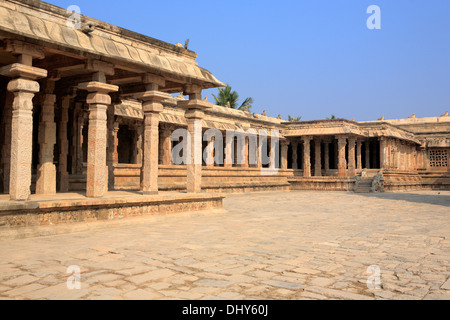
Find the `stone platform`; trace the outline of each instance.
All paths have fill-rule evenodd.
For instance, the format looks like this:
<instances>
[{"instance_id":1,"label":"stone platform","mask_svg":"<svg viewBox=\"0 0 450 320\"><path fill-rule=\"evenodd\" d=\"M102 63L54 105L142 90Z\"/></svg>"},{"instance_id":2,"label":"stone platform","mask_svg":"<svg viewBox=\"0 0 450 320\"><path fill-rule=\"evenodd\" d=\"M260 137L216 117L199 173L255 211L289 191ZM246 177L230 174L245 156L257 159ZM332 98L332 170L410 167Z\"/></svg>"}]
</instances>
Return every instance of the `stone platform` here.
<instances>
[{"instance_id":1,"label":"stone platform","mask_svg":"<svg viewBox=\"0 0 450 320\"><path fill-rule=\"evenodd\" d=\"M23 237L64 233L60 228L56 230L55 225L86 225L81 230L88 227L88 223L103 221L123 220L127 218L164 215L187 212L222 210L222 202L225 196L221 194L193 194L169 192L150 196L144 196L136 192L115 191L109 193L103 198L95 199L86 197L84 193L74 193L60 194L53 196L41 196L33 195L29 201L23 202L17 202L9 201L9 195L0 195L0 239L21 238Z\"/></svg>"}]
</instances>

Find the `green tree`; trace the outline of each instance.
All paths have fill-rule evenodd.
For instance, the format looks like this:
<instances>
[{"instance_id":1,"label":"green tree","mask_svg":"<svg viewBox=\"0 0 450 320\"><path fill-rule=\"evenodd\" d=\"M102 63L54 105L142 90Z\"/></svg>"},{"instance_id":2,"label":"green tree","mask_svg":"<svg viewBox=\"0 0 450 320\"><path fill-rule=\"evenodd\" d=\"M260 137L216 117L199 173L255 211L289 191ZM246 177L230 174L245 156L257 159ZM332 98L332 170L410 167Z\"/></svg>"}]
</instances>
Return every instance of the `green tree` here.
<instances>
[{"instance_id":1,"label":"green tree","mask_svg":"<svg viewBox=\"0 0 450 320\"><path fill-rule=\"evenodd\" d=\"M335 115L332 115L331 118L327 118L326 120L333 120L337 119Z\"/></svg>"},{"instance_id":2,"label":"green tree","mask_svg":"<svg viewBox=\"0 0 450 320\"><path fill-rule=\"evenodd\" d=\"M232 91L232 89L229 85L225 89L219 88L219 92L217 96L213 94L213 96L215 100L217 105L225 107L230 107L234 109L243 110L249 110L251 109L254 102L253 98L249 97L245 99L243 103L240 106L238 103L239 98L239 94L235 91Z\"/></svg>"},{"instance_id":3,"label":"green tree","mask_svg":"<svg viewBox=\"0 0 450 320\"><path fill-rule=\"evenodd\" d=\"M288 121L291 122L300 122L302 118L301 116L299 117L291 117L289 114L288 119Z\"/></svg>"}]
</instances>

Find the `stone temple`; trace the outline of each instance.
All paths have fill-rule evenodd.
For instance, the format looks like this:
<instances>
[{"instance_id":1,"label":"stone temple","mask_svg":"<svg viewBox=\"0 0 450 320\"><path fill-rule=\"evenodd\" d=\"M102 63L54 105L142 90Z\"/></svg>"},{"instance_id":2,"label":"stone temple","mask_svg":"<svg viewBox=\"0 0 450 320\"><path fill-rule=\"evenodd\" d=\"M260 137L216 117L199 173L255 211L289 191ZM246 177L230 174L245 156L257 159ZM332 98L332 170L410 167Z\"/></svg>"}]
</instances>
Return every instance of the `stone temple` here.
<instances>
[{"instance_id":1,"label":"stone temple","mask_svg":"<svg viewBox=\"0 0 450 320\"><path fill-rule=\"evenodd\" d=\"M363 192L389 192L426 189L450 189L450 118L448 113L433 118L415 118L358 122L343 119L294 122L213 105L202 97L202 90L226 86L208 71L197 65L195 52L84 16L77 27L69 26L67 10L36 0L1 0L0 5L0 119L1 123L0 204L0 229L100 220L108 220L145 215L220 209L226 193L277 190L317 190ZM205 153L202 163L173 164L172 150L184 139L175 140L173 133L181 128L190 134L189 153L192 158ZM199 124L203 133L212 128L223 134L224 139L211 139L195 144ZM229 131L246 133L232 138L226 137ZM261 137L262 130L268 132L268 137ZM236 159L238 153L243 155L241 162ZM270 169L270 175L261 169Z\"/></svg>"}]
</instances>

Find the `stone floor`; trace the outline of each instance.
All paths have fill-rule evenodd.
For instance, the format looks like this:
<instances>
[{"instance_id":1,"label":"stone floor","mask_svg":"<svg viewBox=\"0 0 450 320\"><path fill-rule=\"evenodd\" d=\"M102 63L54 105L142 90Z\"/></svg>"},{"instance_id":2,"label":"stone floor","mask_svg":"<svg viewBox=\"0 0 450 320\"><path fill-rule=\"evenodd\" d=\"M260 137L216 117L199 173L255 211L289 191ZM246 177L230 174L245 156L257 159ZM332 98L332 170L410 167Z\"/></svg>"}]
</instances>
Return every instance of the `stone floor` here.
<instances>
[{"instance_id":1,"label":"stone floor","mask_svg":"<svg viewBox=\"0 0 450 320\"><path fill-rule=\"evenodd\" d=\"M162 220L148 220L137 218L122 225L107 225L101 229L48 237L0 242L0 298L9 299L307 299L450 299L450 191L369 195L333 192L283 192L230 195L225 201L226 214L179 216L166 217ZM81 270L81 290L68 290L68 266L78 266ZM369 266L378 266L380 270L382 290L368 290L367 281L377 274L367 273Z\"/></svg>"}]
</instances>

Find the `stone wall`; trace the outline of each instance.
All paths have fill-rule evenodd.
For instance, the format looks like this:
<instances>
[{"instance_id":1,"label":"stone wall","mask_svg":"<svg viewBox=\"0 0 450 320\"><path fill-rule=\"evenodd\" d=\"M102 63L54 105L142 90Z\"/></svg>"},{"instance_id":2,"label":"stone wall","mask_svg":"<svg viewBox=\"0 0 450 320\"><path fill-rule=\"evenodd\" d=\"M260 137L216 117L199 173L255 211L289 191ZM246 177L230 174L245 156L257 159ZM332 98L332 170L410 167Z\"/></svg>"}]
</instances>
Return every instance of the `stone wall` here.
<instances>
[{"instance_id":1,"label":"stone wall","mask_svg":"<svg viewBox=\"0 0 450 320\"><path fill-rule=\"evenodd\" d=\"M317 177L305 178L298 177L294 178L289 178L288 180L291 185L291 190L308 190L331 191L352 191L355 185L356 181L354 178L323 177Z\"/></svg>"}]
</instances>

